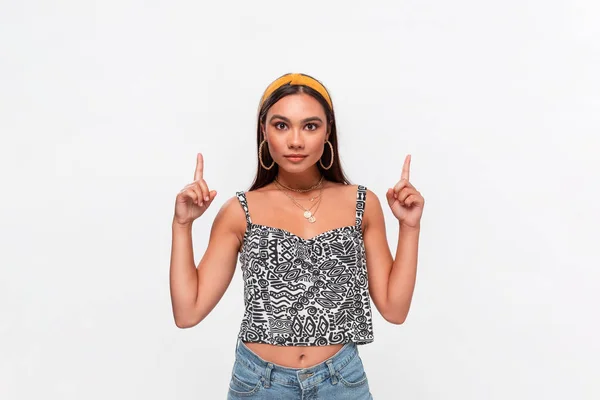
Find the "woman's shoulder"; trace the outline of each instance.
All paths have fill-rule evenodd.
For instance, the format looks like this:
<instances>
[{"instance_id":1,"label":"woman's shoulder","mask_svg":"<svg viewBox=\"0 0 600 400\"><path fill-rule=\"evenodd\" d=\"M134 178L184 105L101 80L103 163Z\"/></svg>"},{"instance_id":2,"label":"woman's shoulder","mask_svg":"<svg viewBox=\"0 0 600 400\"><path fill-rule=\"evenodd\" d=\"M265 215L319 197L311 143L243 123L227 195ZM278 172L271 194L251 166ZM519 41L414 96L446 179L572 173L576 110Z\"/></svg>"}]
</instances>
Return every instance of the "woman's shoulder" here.
<instances>
[{"instance_id":1,"label":"woman's shoulder","mask_svg":"<svg viewBox=\"0 0 600 400\"><path fill-rule=\"evenodd\" d=\"M335 186L333 186L333 189L349 196L352 195L357 196L359 192L364 192L369 197L376 196L366 185L362 184L353 184L335 183Z\"/></svg>"},{"instance_id":2,"label":"woman's shoulder","mask_svg":"<svg viewBox=\"0 0 600 400\"><path fill-rule=\"evenodd\" d=\"M247 199L250 202L254 202L257 200L268 198L271 194L277 190L277 189L269 185L247 191L237 192L243 194L243 198Z\"/></svg>"},{"instance_id":3,"label":"woman's shoulder","mask_svg":"<svg viewBox=\"0 0 600 400\"><path fill-rule=\"evenodd\" d=\"M223 224L228 226L230 230L236 232L236 233L245 231L246 214L242 205L243 191L238 191L234 196L230 196L222 205L215 218L214 224Z\"/></svg>"}]
</instances>

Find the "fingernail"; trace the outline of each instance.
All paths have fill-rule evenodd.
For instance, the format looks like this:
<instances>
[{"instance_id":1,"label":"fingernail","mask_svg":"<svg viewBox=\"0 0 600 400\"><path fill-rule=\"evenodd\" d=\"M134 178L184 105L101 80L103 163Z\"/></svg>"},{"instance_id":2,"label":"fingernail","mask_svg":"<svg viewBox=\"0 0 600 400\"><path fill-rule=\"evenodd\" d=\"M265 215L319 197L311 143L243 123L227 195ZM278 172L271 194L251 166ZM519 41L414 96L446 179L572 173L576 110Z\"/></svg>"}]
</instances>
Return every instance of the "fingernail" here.
<instances>
[{"instance_id":1,"label":"fingernail","mask_svg":"<svg viewBox=\"0 0 600 400\"><path fill-rule=\"evenodd\" d=\"M202 206L203 204L203 202L201 202L200 201L199 206Z\"/></svg>"},{"instance_id":2,"label":"fingernail","mask_svg":"<svg viewBox=\"0 0 600 400\"><path fill-rule=\"evenodd\" d=\"M204 200L207 201L209 200L209 197L207 196L205 196Z\"/></svg>"}]
</instances>

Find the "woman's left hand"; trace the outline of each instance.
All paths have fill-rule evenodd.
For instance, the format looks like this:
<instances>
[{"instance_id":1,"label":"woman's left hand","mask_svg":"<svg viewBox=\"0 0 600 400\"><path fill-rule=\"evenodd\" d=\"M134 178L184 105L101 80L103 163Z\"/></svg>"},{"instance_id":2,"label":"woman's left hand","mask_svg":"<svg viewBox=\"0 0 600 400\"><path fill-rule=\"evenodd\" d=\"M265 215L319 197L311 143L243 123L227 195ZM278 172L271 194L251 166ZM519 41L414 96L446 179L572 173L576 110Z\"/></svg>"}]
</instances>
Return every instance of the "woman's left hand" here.
<instances>
[{"instance_id":1,"label":"woman's left hand","mask_svg":"<svg viewBox=\"0 0 600 400\"><path fill-rule=\"evenodd\" d=\"M402 170L401 180L392 188L388 189L386 196L389 205L394 215L399 221L401 225L411 228L420 228L420 222L424 205L424 198L409 181L411 155L407 155Z\"/></svg>"}]
</instances>

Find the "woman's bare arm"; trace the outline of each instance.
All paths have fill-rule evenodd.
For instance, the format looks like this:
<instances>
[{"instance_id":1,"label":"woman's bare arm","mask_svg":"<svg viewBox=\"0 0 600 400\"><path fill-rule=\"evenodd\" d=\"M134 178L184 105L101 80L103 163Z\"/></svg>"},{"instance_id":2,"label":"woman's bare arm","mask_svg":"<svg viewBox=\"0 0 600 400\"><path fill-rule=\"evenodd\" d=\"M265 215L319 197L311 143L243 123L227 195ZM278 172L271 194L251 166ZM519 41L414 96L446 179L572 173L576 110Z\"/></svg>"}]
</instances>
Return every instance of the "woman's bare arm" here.
<instances>
[{"instance_id":1,"label":"woman's bare arm","mask_svg":"<svg viewBox=\"0 0 600 400\"><path fill-rule=\"evenodd\" d=\"M420 228L420 223L425 201L422 195L409 181L411 156L407 154L402 171L401 180L392 188L388 189L386 197L392 212L399 222L399 232L395 258L392 258L387 242L384 218L380 202L374 193L367 191L367 199L365 215L365 225L364 239L366 251L370 292L375 305L386 320L395 324L402 324L406 319L410 309L416 282Z\"/></svg>"},{"instance_id":2,"label":"woman's bare arm","mask_svg":"<svg viewBox=\"0 0 600 400\"><path fill-rule=\"evenodd\" d=\"M170 287L173 312L176 325L181 328L193 327L204 319L220 300L231 281L235 270L237 255L245 228L245 214L236 197L231 198L221 207L212 225L208 246L197 268L194 264L192 236L192 223L204 214L213 201L217 193L209 188L203 177L204 163L202 154L198 153L193 182L187 185L177 194L172 229L172 246L170 268ZM205 219L201 223L207 223Z\"/></svg>"},{"instance_id":3,"label":"woman's bare arm","mask_svg":"<svg viewBox=\"0 0 600 400\"><path fill-rule=\"evenodd\" d=\"M191 224L180 224L173 220L172 231L172 248L170 270L170 284L173 313L176 325L181 328L188 328L196 325L208 315L220 300L228 287L234 274L237 261L238 252L241 244L240 238L245 228L245 217L236 197L232 197L222 207L215 218L211 229L208 246L197 268L194 264ZM200 223L205 222L200 218Z\"/></svg>"}]
</instances>

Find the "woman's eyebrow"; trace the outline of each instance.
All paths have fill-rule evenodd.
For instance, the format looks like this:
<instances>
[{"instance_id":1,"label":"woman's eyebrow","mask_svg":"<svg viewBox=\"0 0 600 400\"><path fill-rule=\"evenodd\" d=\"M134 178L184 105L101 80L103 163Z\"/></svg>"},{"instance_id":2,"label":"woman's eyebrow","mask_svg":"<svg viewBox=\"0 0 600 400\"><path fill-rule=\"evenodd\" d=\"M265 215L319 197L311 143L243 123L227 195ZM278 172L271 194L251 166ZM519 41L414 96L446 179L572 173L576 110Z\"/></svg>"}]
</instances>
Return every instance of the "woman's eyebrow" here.
<instances>
[{"instance_id":1,"label":"woman's eyebrow","mask_svg":"<svg viewBox=\"0 0 600 400\"><path fill-rule=\"evenodd\" d=\"M322 123L323 122L322 119L316 116L312 116L314 117L309 117L302 120L301 119L301 123L303 123L311 121L318 121ZM280 115L275 114L275 115L272 116L269 121L270 122L275 119L280 119L289 123L291 122L287 117Z\"/></svg>"}]
</instances>

